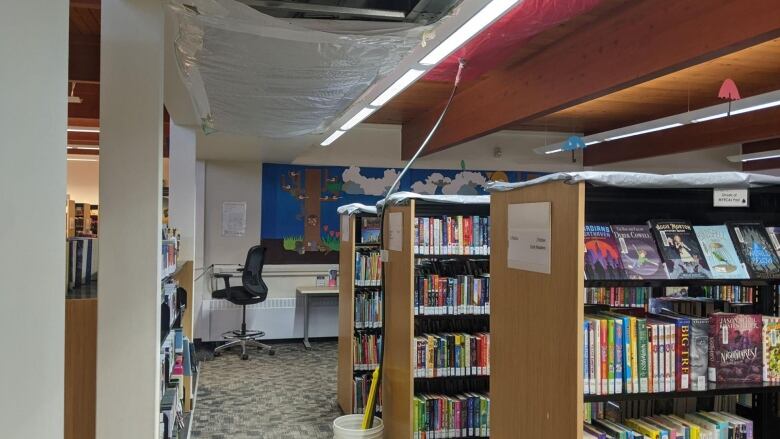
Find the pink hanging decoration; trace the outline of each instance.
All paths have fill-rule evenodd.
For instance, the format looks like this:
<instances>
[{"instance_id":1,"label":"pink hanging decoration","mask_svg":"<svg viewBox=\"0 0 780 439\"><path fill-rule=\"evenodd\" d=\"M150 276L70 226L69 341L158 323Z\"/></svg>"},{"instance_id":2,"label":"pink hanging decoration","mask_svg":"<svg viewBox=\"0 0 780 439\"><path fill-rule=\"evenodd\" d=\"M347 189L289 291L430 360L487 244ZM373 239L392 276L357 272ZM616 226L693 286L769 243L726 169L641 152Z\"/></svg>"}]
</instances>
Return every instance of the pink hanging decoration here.
<instances>
[{"instance_id":1,"label":"pink hanging decoration","mask_svg":"<svg viewBox=\"0 0 780 439\"><path fill-rule=\"evenodd\" d=\"M723 83L720 88L718 96L719 98L728 100L732 101L741 99L737 86L733 80L728 77Z\"/></svg>"}]
</instances>

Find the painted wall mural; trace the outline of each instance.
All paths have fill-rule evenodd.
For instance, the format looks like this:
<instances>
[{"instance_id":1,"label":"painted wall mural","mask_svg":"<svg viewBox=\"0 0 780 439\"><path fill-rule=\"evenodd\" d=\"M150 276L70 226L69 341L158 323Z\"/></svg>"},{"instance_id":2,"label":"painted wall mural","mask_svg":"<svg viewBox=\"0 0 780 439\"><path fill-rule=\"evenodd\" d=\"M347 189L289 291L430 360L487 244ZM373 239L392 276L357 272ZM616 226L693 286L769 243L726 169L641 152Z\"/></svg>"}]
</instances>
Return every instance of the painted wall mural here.
<instances>
[{"instance_id":1,"label":"painted wall mural","mask_svg":"<svg viewBox=\"0 0 780 439\"><path fill-rule=\"evenodd\" d=\"M267 248L268 264L299 264L338 263L338 253L340 237L339 220L336 210L340 205L357 202L372 206L382 198L402 169L385 168L322 166L306 166L264 163L262 173L262 206L261 241ZM486 195L485 186L488 181L525 181L545 174L519 171L487 171L411 169L400 182L400 190L429 194L462 195Z\"/></svg>"}]
</instances>

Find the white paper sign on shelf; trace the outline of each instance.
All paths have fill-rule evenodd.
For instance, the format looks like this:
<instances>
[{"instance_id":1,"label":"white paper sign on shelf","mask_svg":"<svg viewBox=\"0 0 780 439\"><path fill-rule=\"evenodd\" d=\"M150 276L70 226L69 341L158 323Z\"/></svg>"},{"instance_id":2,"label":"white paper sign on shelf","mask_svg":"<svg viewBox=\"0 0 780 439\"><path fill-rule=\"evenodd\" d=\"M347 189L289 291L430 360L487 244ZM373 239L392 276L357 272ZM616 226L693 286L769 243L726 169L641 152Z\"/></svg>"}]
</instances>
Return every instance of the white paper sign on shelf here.
<instances>
[{"instance_id":1,"label":"white paper sign on shelf","mask_svg":"<svg viewBox=\"0 0 780 439\"><path fill-rule=\"evenodd\" d=\"M508 209L508 267L534 272L550 274L551 254L551 204L547 202L509 204Z\"/></svg>"},{"instance_id":2,"label":"white paper sign on shelf","mask_svg":"<svg viewBox=\"0 0 780 439\"><path fill-rule=\"evenodd\" d=\"M222 236L231 237L240 237L245 235L246 229L246 216L247 202L223 202L222 211Z\"/></svg>"},{"instance_id":3,"label":"white paper sign on shelf","mask_svg":"<svg viewBox=\"0 0 780 439\"><path fill-rule=\"evenodd\" d=\"M748 189L725 189L715 188L713 191L713 207L749 207L749 193Z\"/></svg>"},{"instance_id":4,"label":"white paper sign on shelf","mask_svg":"<svg viewBox=\"0 0 780 439\"><path fill-rule=\"evenodd\" d=\"M341 215L341 223L340 232L341 240L345 242L349 241L350 235L350 230L349 226L350 224L350 220L349 215Z\"/></svg>"},{"instance_id":5,"label":"white paper sign on shelf","mask_svg":"<svg viewBox=\"0 0 780 439\"><path fill-rule=\"evenodd\" d=\"M389 250L396 251L402 251L403 247L403 212L391 212L389 215Z\"/></svg>"}]
</instances>

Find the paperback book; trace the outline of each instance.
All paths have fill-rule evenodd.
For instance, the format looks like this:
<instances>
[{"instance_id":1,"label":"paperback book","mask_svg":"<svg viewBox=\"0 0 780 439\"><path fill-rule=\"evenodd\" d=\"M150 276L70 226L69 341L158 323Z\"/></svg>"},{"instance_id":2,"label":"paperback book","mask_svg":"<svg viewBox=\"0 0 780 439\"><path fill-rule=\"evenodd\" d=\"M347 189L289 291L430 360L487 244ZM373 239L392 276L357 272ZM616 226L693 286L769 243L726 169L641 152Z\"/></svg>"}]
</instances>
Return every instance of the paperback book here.
<instances>
[{"instance_id":1,"label":"paperback book","mask_svg":"<svg viewBox=\"0 0 780 439\"><path fill-rule=\"evenodd\" d=\"M684 221L650 221L649 225L656 239L669 279L705 279L711 277L709 267L691 224Z\"/></svg>"},{"instance_id":2,"label":"paperback book","mask_svg":"<svg viewBox=\"0 0 780 439\"><path fill-rule=\"evenodd\" d=\"M593 280L615 280L626 279L626 274L621 260L620 253L617 242L608 224L586 224L584 233L585 247L585 273L586 279Z\"/></svg>"},{"instance_id":3,"label":"paperback book","mask_svg":"<svg viewBox=\"0 0 780 439\"><path fill-rule=\"evenodd\" d=\"M612 225L611 229L619 245L622 264L629 279L667 279L666 273L654 239L646 225Z\"/></svg>"},{"instance_id":4,"label":"paperback book","mask_svg":"<svg viewBox=\"0 0 780 439\"><path fill-rule=\"evenodd\" d=\"M380 229L381 228L380 221L379 217L361 217L361 243L367 244L370 243L379 243Z\"/></svg>"},{"instance_id":5,"label":"paperback book","mask_svg":"<svg viewBox=\"0 0 780 439\"><path fill-rule=\"evenodd\" d=\"M780 317L763 316L763 354L764 358L763 381L774 383L780 383Z\"/></svg>"},{"instance_id":6,"label":"paperback book","mask_svg":"<svg viewBox=\"0 0 780 439\"><path fill-rule=\"evenodd\" d=\"M780 227L766 227L767 234L773 246L776 253L780 256Z\"/></svg>"},{"instance_id":7,"label":"paperback book","mask_svg":"<svg viewBox=\"0 0 780 439\"><path fill-rule=\"evenodd\" d=\"M715 313L710 316L709 335L709 349L708 380L717 383L753 383L757 384L762 382L763 364L762 316L726 313Z\"/></svg>"},{"instance_id":8,"label":"paperback book","mask_svg":"<svg viewBox=\"0 0 780 439\"><path fill-rule=\"evenodd\" d=\"M728 228L724 225L718 225L716 226L694 226L694 230L710 269L711 277L719 279L744 279L749 278L749 273L740 259L729 235Z\"/></svg>"},{"instance_id":9,"label":"paperback book","mask_svg":"<svg viewBox=\"0 0 780 439\"><path fill-rule=\"evenodd\" d=\"M737 250L748 269L752 278L768 279L780 277L780 260L767 234L765 227L759 223L729 223L728 227Z\"/></svg>"}]
</instances>

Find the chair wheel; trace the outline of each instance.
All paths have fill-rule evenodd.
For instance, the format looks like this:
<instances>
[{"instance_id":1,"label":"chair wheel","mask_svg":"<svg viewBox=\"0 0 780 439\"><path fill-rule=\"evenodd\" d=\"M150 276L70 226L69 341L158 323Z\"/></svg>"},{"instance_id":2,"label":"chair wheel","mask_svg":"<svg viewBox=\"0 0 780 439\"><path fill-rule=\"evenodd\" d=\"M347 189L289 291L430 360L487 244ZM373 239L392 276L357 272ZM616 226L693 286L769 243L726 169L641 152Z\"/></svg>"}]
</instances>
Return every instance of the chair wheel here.
<instances>
[{"instance_id":1,"label":"chair wheel","mask_svg":"<svg viewBox=\"0 0 780 439\"><path fill-rule=\"evenodd\" d=\"M271 356L275 355L275 350L271 349L270 351L269 349L269 355L271 355Z\"/></svg>"},{"instance_id":2,"label":"chair wheel","mask_svg":"<svg viewBox=\"0 0 780 439\"><path fill-rule=\"evenodd\" d=\"M241 357L242 360L248 360L249 357L248 354L242 354Z\"/></svg>"}]
</instances>

